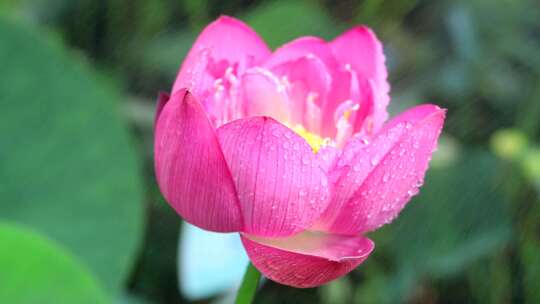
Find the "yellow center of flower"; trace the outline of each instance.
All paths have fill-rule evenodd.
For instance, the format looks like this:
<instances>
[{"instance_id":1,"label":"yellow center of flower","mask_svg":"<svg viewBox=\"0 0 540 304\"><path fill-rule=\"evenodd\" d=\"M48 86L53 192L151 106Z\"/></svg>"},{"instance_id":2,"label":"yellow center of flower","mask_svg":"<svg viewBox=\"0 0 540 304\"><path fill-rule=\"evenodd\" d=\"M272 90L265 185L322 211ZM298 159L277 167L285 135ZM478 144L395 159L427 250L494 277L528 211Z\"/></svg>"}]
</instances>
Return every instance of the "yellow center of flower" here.
<instances>
[{"instance_id":1,"label":"yellow center of flower","mask_svg":"<svg viewBox=\"0 0 540 304\"><path fill-rule=\"evenodd\" d=\"M314 153L317 153L321 147L327 143L326 139L322 138L318 135L310 132L305 129L302 125L296 125L296 126L292 128L295 132L306 140L306 141L311 147Z\"/></svg>"}]
</instances>

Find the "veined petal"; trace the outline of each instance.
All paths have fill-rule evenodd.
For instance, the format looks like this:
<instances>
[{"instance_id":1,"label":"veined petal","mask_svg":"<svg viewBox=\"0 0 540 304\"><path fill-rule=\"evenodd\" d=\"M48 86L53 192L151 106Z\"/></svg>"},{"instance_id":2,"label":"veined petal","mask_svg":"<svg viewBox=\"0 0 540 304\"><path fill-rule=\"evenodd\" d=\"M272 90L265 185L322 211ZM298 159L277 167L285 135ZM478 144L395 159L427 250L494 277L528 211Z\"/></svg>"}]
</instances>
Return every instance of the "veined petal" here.
<instances>
[{"instance_id":1,"label":"veined petal","mask_svg":"<svg viewBox=\"0 0 540 304\"><path fill-rule=\"evenodd\" d=\"M238 193L244 221L244 232L260 236L287 236L303 230L312 225L326 207L328 200L328 186L327 179L309 145L293 131L274 120L267 117L251 117L226 123L216 131L226 160L230 168Z\"/></svg>"},{"instance_id":2,"label":"veined petal","mask_svg":"<svg viewBox=\"0 0 540 304\"><path fill-rule=\"evenodd\" d=\"M330 174L330 181L334 188L333 194L330 205L315 225L315 229L337 233L354 234L373 230L393 220L420 187L432 153L436 147L438 137L441 131L446 111L434 105L421 105L407 111L392 120L375 136L371 142L366 138L356 138L348 143L334 169Z\"/></svg>"},{"instance_id":3,"label":"veined petal","mask_svg":"<svg viewBox=\"0 0 540 304\"><path fill-rule=\"evenodd\" d=\"M251 28L241 21L231 17L225 16L221 16L215 21L208 25L199 36L187 56L180 70L172 90L172 94L182 88L194 89L191 85L200 83L199 79L193 79L204 77L204 73L197 72L200 68L202 59L210 60L217 64L221 62L226 62L231 66L235 66L239 73L259 62L269 56L271 52L262 39ZM201 96L194 94L199 98Z\"/></svg>"},{"instance_id":4,"label":"veined petal","mask_svg":"<svg viewBox=\"0 0 540 304\"><path fill-rule=\"evenodd\" d=\"M243 225L237 197L233 182L214 130L199 102L187 90L181 90L172 96L163 108L157 120L154 151L156 176L161 192L172 207L188 222L207 230L223 232L241 231Z\"/></svg>"},{"instance_id":5,"label":"veined petal","mask_svg":"<svg viewBox=\"0 0 540 304\"><path fill-rule=\"evenodd\" d=\"M255 237L243 234L242 241L249 258L253 264L263 275L272 280L285 285L301 288L315 287L326 283L348 273L364 261L374 249L374 242L362 236L356 236L334 235L308 232L304 232L294 236L278 239Z\"/></svg>"},{"instance_id":6,"label":"veined petal","mask_svg":"<svg viewBox=\"0 0 540 304\"><path fill-rule=\"evenodd\" d=\"M387 70L385 64L385 58L382 45L372 30L365 26L357 26L347 31L335 39L329 44L335 57L343 65L349 65L363 78L372 79L375 87L375 108L372 116L373 122L373 130L378 131L388 116L386 108L390 100L389 93L390 87L387 78Z\"/></svg>"}]
</instances>

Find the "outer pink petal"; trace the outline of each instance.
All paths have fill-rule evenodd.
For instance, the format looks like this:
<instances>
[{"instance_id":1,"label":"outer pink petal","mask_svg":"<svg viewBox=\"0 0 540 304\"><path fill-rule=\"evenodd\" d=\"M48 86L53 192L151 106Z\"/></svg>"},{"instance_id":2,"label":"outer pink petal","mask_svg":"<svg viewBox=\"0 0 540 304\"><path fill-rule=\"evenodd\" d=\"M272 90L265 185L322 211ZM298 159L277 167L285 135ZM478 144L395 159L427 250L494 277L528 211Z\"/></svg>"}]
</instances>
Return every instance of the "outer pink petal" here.
<instances>
[{"instance_id":1,"label":"outer pink petal","mask_svg":"<svg viewBox=\"0 0 540 304\"><path fill-rule=\"evenodd\" d=\"M237 71L242 71L266 58L271 52L262 39L248 26L241 21L231 17L225 16L221 16L215 21L207 26L199 36L187 56L181 68L172 90L173 93L182 88L194 89L191 85L199 83L198 79L192 79L204 76L200 72L201 60L212 60L216 65L221 61L226 61L231 66L237 65Z\"/></svg>"},{"instance_id":2,"label":"outer pink petal","mask_svg":"<svg viewBox=\"0 0 540 304\"><path fill-rule=\"evenodd\" d=\"M331 42L330 46L334 55L341 64L350 64L353 69L361 76L373 80L375 88L376 99L373 117L373 127L376 132L380 128L388 116L386 109L390 99L388 94L390 89L387 79L387 72L385 64L385 58L382 45L372 30L364 26L357 26L344 33Z\"/></svg>"},{"instance_id":3,"label":"outer pink petal","mask_svg":"<svg viewBox=\"0 0 540 304\"><path fill-rule=\"evenodd\" d=\"M240 201L245 225L244 232L260 236L287 236L303 230L312 225L326 207L328 202L328 187L327 178L320 168L318 160L308 144L294 132L271 118L265 117L251 117L227 123L218 129L218 135L225 157L232 173Z\"/></svg>"},{"instance_id":4,"label":"outer pink petal","mask_svg":"<svg viewBox=\"0 0 540 304\"><path fill-rule=\"evenodd\" d=\"M348 273L364 261L374 249L374 242L362 236L351 236L316 234L307 232L294 236L281 239L273 239L255 238L250 236L242 235L242 241L252 263L263 275L272 280L282 284L300 288L315 287L329 282Z\"/></svg>"},{"instance_id":5,"label":"outer pink petal","mask_svg":"<svg viewBox=\"0 0 540 304\"><path fill-rule=\"evenodd\" d=\"M241 231L243 225L235 188L229 171L213 128L207 118L199 102L187 90L181 90L172 96L170 100L165 104L157 121L154 146L156 175L161 192L172 207L187 221L206 230L224 232Z\"/></svg>"},{"instance_id":6,"label":"outer pink petal","mask_svg":"<svg viewBox=\"0 0 540 304\"><path fill-rule=\"evenodd\" d=\"M428 167L428 163L435 148L444 121L445 111L434 105L422 105L409 110L390 121L373 140L370 144L367 139L358 138L352 141L345 147L341 157L331 174L331 182L334 186L332 202L316 225L317 229L338 233L352 234L373 230L393 220L422 184L424 175Z\"/></svg>"},{"instance_id":7,"label":"outer pink petal","mask_svg":"<svg viewBox=\"0 0 540 304\"><path fill-rule=\"evenodd\" d=\"M284 122L290 121L291 113L289 97L284 86L276 76L266 69L256 67L246 71L241 80L241 86L243 102L246 109L247 116L269 116Z\"/></svg>"}]
</instances>

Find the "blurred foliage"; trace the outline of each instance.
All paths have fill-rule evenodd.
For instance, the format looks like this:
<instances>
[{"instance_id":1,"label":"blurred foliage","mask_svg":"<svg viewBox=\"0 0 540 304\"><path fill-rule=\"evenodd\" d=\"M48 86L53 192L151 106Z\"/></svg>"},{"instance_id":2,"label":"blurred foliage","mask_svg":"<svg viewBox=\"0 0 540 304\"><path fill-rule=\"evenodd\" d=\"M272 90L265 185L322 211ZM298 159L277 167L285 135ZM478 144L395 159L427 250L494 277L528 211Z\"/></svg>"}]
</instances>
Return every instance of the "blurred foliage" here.
<instances>
[{"instance_id":1,"label":"blurred foliage","mask_svg":"<svg viewBox=\"0 0 540 304\"><path fill-rule=\"evenodd\" d=\"M378 0L306 1L235 0L231 1L163 0L0 0L0 103L2 111L0 126L0 217L39 232L0 225L0 248L1 269L15 270L0 272L0 302L15 303L2 297L4 282L32 284L33 275L20 282L10 278L21 264L1 264L20 257L31 262L43 257L35 271L51 271L47 265L53 265L74 289L69 302L84 302L83 297L96 296L94 303L114 296L122 303L173 303L188 302L178 291L176 259L180 219L163 201L153 179L151 151L154 101L158 91L169 89L181 62L201 28L221 13L239 17L254 27L272 48L301 35L316 35L328 39L356 23L370 24L385 45L393 99L390 110L394 114L417 103L432 102L449 109L443 136L422 190L393 224L369 235L378 245L370 259L350 275L318 289L298 290L266 282L257 296L256 303L540 303L540 21L540 2L533 0Z\"/></svg>"},{"instance_id":2,"label":"blurred foliage","mask_svg":"<svg viewBox=\"0 0 540 304\"><path fill-rule=\"evenodd\" d=\"M495 132L491 138L491 148L496 155L501 158L510 160L515 159L519 157L523 154L527 147L527 136L518 130L508 129L501 129Z\"/></svg>"},{"instance_id":3,"label":"blurred foliage","mask_svg":"<svg viewBox=\"0 0 540 304\"><path fill-rule=\"evenodd\" d=\"M326 39L330 39L339 33L336 26L325 12L318 7L307 1L302 2L298 1L278 1L264 3L256 7L242 18L257 31L269 46L274 49L287 42L301 36L306 35L319 36ZM276 22L276 20L290 20L295 22Z\"/></svg>"},{"instance_id":4,"label":"blurred foliage","mask_svg":"<svg viewBox=\"0 0 540 304\"><path fill-rule=\"evenodd\" d=\"M109 302L105 292L97 281L83 265L58 245L40 235L12 224L0 222L0 243L5 250L0 251L0 267L2 271L0 278L0 299L5 303L31 304L36 303L77 303L100 304Z\"/></svg>"},{"instance_id":5,"label":"blurred foliage","mask_svg":"<svg viewBox=\"0 0 540 304\"><path fill-rule=\"evenodd\" d=\"M2 107L2 119L0 125L1 148L0 155L2 162L0 173L2 184L0 195L5 203L0 204L0 218L12 220L32 227L63 244L89 266L110 292L118 292L122 289L133 266L133 261L143 228L142 183L133 144L119 110L119 96L109 87L115 83L104 84L55 42L45 39L33 28L20 26L0 19L0 61L2 65L0 72L0 99Z\"/></svg>"},{"instance_id":6,"label":"blurred foliage","mask_svg":"<svg viewBox=\"0 0 540 304\"><path fill-rule=\"evenodd\" d=\"M405 284L405 290L393 289L394 295L389 291L380 290L375 294L387 296L392 304L403 297L403 293L423 292L417 289L432 289L438 280L460 274L473 263L489 253L502 251L510 239L511 229L509 214L509 204L500 193L502 184L496 159L485 153L470 150L468 156L449 168L432 168L426 177L426 183L422 189L422 194L416 199L414 204L410 204L394 222L373 234L373 238L379 240L377 244L385 264L391 262L397 271L397 276L404 281L399 284ZM482 277L480 281L473 281L474 284L496 285L489 278ZM485 205L479 202L489 202L489 209ZM373 279L368 275L367 280ZM465 302L468 298L460 299Z\"/></svg>"}]
</instances>

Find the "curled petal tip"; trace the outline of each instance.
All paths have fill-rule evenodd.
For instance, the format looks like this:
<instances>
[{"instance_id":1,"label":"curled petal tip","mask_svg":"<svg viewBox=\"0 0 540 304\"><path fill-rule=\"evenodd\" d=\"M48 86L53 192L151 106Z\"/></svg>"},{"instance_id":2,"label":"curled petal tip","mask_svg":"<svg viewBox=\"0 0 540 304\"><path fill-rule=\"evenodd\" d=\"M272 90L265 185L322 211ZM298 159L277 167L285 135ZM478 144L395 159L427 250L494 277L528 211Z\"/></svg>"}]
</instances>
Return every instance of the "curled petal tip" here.
<instances>
[{"instance_id":1,"label":"curled petal tip","mask_svg":"<svg viewBox=\"0 0 540 304\"><path fill-rule=\"evenodd\" d=\"M157 122L163 108L170 98L170 96L167 92L161 91L158 94L155 113L154 118L154 126L156 126Z\"/></svg>"},{"instance_id":2,"label":"curled petal tip","mask_svg":"<svg viewBox=\"0 0 540 304\"><path fill-rule=\"evenodd\" d=\"M237 25L247 26L244 22L238 19L231 16L222 14L213 22L212 23L212 24L225 23L231 23Z\"/></svg>"},{"instance_id":3,"label":"curled petal tip","mask_svg":"<svg viewBox=\"0 0 540 304\"><path fill-rule=\"evenodd\" d=\"M434 113L442 114L444 116L447 111L447 109L446 108L442 108L439 106L435 104L424 104L417 107L424 107L431 108Z\"/></svg>"},{"instance_id":4,"label":"curled petal tip","mask_svg":"<svg viewBox=\"0 0 540 304\"><path fill-rule=\"evenodd\" d=\"M359 24L359 25L354 26L347 31L346 33L351 32L357 32L363 34L369 34L375 36L375 34L372 29L368 26L363 24Z\"/></svg>"}]
</instances>

